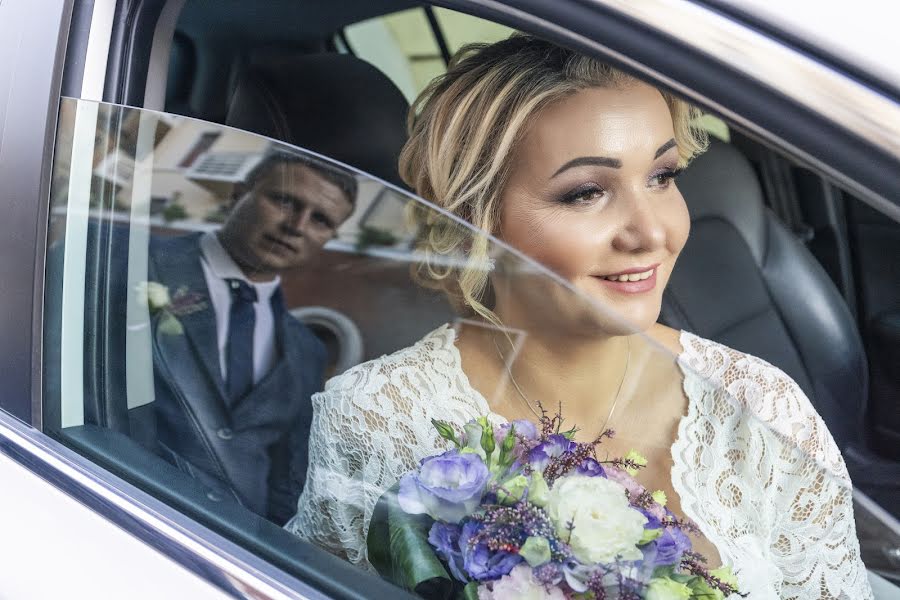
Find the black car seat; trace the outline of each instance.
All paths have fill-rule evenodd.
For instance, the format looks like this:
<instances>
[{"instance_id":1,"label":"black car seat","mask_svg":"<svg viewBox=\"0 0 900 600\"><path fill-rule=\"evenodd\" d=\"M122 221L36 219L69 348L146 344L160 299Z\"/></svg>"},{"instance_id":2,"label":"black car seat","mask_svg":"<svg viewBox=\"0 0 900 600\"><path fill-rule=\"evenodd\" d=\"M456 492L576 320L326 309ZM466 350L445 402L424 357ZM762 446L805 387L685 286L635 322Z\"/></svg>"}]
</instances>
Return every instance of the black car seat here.
<instances>
[{"instance_id":1,"label":"black car seat","mask_svg":"<svg viewBox=\"0 0 900 600\"><path fill-rule=\"evenodd\" d=\"M693 228L664 295L660 321L762 358L782 369L800 385L825 421L843 453L854 484L896 515L900 514L900 464L879 457L866 448L863 425L868 393L868 374L866 356L856 324L840 293L807 248L764 206L762 189L751 164L734 146L713 139L709 150L693 162L677 182L687 203Z\"/></svg>"},{"instance_id":2,"label":"black car seat","mask_svg":"<svg viewBox=\"0 0 900 600\"><path fill-rule=\"evenodd\" d=\"M310 54L273 59L269 56L264 63L248 65L238 74L227 112L225 124L263 135L325 155L401 186L397 166L399 154L406 140L406 117L409 106L403 94L390 79L368 63L349 54Z\"/></svg>"}]
</instances>

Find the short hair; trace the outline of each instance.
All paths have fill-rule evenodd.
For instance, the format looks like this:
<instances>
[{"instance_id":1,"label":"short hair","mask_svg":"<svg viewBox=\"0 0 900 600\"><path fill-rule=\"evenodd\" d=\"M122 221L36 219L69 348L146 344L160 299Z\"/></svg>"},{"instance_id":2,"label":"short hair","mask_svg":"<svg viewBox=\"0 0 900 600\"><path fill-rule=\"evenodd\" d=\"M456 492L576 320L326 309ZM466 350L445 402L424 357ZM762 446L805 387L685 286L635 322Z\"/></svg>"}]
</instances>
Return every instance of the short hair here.
<instances>
[{"instance_id":1,"label":"short hair","mask_svg":"<svg viewBox=\"0 0 900 600\"><path fill-rule=\"evenodd\" d=\"M274 166L297 164L310 169L317 175L337 186L345 196L351 205L355 205L358 189L358 183L356 178L352 173L314 157L285 149L276 149L268 152L263 158L247 175L242 186L244 190L251 190Z\"/></svg>"},{"instance_id":2,"label":"short hair","mask_svg":"<svg viewBox=\"0 0 900 600\"><path fill-rule=\"evenodd\" d=\"M422 197L488 235L498 231L501 194L508 180L514 147L523 136L532 117L545 107L590 87L621 87L639 81L634 77L590 57L525 34L515 33L510 38L491 44L480 43L463 46L451 60L447 72L433 80L413 103L408 116L409 138L400 155L399 169L402 180ZM422 286L444 290L456 310L480 315L498 325L497 317L484 303L489 296L488 236L474 235L444 216L420 207L412 207L411 216L418 229L418 248L425 258L414 268L414 277ZM665 90L660 90L672 117L680 164L684 165L707 147L706 133L695 124L700 110ZM448 254L462 254L463 262L441 260Z\"/></svg>"}]
</instances>

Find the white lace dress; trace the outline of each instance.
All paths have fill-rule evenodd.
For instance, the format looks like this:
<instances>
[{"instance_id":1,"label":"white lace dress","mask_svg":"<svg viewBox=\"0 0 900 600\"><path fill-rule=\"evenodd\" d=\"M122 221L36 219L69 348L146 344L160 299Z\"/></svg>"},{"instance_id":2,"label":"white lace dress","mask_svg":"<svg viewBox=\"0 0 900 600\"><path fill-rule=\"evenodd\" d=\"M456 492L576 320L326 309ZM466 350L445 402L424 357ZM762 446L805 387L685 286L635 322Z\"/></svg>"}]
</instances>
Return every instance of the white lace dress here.
<instances>
[{"instance_id":1,"label":"white lace dress","mask_svg":"<svg viewBox=\"0 0 900 600\"><path fill-rule=\"evenodd\" d=\"M872 597L855 530L850 483L844 462L829 432L799 387L783 372L764 361L682 331L680 365L689 406L671 450L674 463L671 478L684 512L716 547L724 563L732 566L742 589L752 598L829 599L866 599ZM446 451L447 443L438 437L430 421L435 418L461 424L480 415L491 414L486 400L472 387L462 369L453 329L445 324L410 347L358 366L329 381L324 391L313 397L314 411L310 439L308 479L295 516L285 528L363 567L371 568L365 556L368 524L379 496L424 457Z\"/></svg>"}]
</instances>

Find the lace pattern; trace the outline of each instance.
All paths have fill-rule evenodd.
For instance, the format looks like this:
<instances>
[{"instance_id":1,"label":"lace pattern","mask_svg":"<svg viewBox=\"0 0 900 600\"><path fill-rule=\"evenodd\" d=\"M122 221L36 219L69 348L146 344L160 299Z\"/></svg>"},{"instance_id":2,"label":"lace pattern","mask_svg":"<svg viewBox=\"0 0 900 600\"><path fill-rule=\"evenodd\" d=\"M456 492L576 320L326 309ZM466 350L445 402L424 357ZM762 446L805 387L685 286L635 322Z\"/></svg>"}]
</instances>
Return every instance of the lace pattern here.
<instances>
[{"instance_id":1,"label":"lace pattern","mask_svg":"<svg viewBox=\"0 0 900 600\"><path fill-rule=\"evenodd\" d=\"M872 598L855 533L849 481L844 463L827 429L799 388L783 373L766 362L682 332L683 353L679 358L690 408L678 427L678 437L673 447L673 486L681 498L682 508L720 552L724 563L733 565L742 587L752 598L859 599ZM424 457L447 450L447 443L436 434L430 420L437 417L460 426L470 419L487 413L497 423L504 418L491 414L486 400L471 386L462 370L453 329L445 324L411 347L358 366L329 381L324 391L313 396L314 414L310 436L309 473L296 515L285 528L356 564L371 569L365 555L368 524L379 496Z\"/></svg>"},{"instance_id":2,"label":"lace pattern","mask_svg":"<svg viewBox=\"0 0 900 600\"><path fill-rule=\"evenodd\" d=\"M309 467L306 486L298 502L298 512L285 528L356 564L372 569L365 557L368 526L379 496L397 482L402 475L418 466L421 458L448 450L448 442L438 436L431 422L434 417L460 425L490 412L486 400L472 388L461 368L453 329L445 325L425 337L413 346L356 367L329 381L324 391L312 397L314 411L309 442Z\"/></svg>"},{"instance_id":3,"label":"lace pattern","mask_svg":"<svg viewBox=\"0 0 900 600\"><path fill-rule=\"evenodd\" d=\"M724 563L733 565L743 590L750 591L750 597L796 599L860 599L873 597L861 559L852 508L851 485L842 457L827 428L797 384L779 369L764 361L682 331L681 343L684 350L679 359L690 409L679 425L678 437L673 446L673 486L681 498L683 512L696 523L719 551Z\"/></svg>"}]
</instances>

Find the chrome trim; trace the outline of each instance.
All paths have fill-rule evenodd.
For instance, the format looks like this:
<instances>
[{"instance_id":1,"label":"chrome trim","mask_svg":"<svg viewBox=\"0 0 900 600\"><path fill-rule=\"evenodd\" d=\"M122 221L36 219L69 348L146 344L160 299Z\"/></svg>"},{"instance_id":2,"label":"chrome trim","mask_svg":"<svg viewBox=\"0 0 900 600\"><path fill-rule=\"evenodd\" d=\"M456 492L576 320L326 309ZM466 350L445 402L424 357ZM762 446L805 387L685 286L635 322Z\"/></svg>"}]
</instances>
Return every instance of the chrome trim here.
<instances>
[{"instance_id":1,"label":"chrome trim","mask_svg":"<svg viewBox=\"0 0 900 600\"><path fill-rule=\"evenodd\" d=\"M807 79L817 83L825 82L834 90L831 98L824 97L824 92L814 96L816 101L831 103L840 98L840 107L832 111L837 116L826 115L848 131L867 134L863 139L882 148L900 158L900 106L846 76L830 70L792 48L780 45L758 32L731 21L719 14L685 0L590 0L595 4L638 21L661 34L676 38L679 42L725 62L715 51L721 46L723 52L732 46L745 53L730 51L726 55L741 62L748 57L756 57L753 65L742 71L748 76L783 94L784 90L770 83L758 53L753 51L753 44L764 43L763 53L777 64L793 65ZM900 206L750 120L654 69L597 41L497 0L431 0L436 4L463 10L466 5L476 5L532 25L612 58L642 74L665 85L686 97L701 103L828 176L856 195L864 198L879 210L900 222ZM817 113L823 114L812 100L795 91L789 95L791 99ZM876 123L873 118L854 110L854 106L876 107L883 113L883 120ZM795 73L782 73L776 83L788 87L801 76ZM716 36L716 29L724 22L729 24L729 37ZM878 129L886 123L890 123L889 131L896 132L886 136ZM849 91L844 98L839 93L845 86ZM675 31L674 23L685 29ZM659 10L658 14L646 14L652 10Z\"/></svg>"},{"instance_id":2,"label":"chrome trim","mask_svg":"<svg viewBox=\"0 0 900 600\"><path fill-rule=\"evenodd\" d=\"M102 101L108 60L116 4L116 0L94 0L92 11L90 30L85 58L81 92L80 97L87 100Z\"/></svg>"},{"instance_id":3,"label":"chrome trim","mask_svg":"<svg viewBox=\"0 0 900 600\"><path fill-rule=\"evenodd\" d=\"M853 500L857 503L875 518L887 529L891 531L895 536L900 536L900 521L884 509L868 496L859 490L854 488L853 491Z\"/></svg>"},{"instance_id":4,"label":"chrome trim","mask_svg":"<svg viewBox=\"0 0 900 600\"><path fill-rule=\"evenodd\" d=\"M246 550L193 521L140 490L108 473L66 447L0 410L0 454L9 457L52 485L170 558L181 566L234 598L260 600L318 600L328 598L308 585L287 575Z\"/></svg>"}]
</instances>

